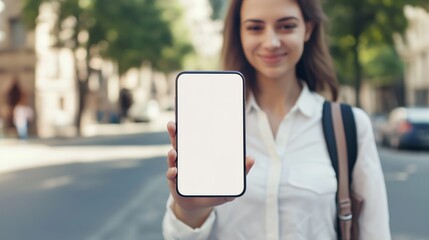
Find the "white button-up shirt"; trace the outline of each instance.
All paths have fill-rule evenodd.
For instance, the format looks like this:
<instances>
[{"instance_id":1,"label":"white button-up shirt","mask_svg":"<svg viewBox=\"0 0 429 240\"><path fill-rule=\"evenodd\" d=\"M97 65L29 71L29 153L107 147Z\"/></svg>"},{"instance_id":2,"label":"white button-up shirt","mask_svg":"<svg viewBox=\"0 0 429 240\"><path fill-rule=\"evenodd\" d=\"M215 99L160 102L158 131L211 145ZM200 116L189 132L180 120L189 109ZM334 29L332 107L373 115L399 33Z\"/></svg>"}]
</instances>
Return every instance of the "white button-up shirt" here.
<instances>
[{"instance_id":1,"label":"white button-up shirt","mask_svg":"<svg viewBox=\"0 0 429 240\"><path fill-rule=\"evenodd\" d=\"M168 201L163 223L164 239L183 239L258 240L319 240L336 240L336 201L337 181L328 153L323 133L321 118L324 98L318 94L310 91L305 85L295 105L282 121L278 129L277 136L273 136L267 116L251 95L246 106L246 145L247 155L255 157L255 164L247 177L247 189L245 194L231 202L216 207L202 226L196 229L192 229L176 218L170 207L172 198ZM387 199L384 180L369 118L361 109L353 108L358 137L358 155L353 174L352 192L365 201L360 218L360 237L364 240L390 240Z\"/></svg>"}]
</instances>

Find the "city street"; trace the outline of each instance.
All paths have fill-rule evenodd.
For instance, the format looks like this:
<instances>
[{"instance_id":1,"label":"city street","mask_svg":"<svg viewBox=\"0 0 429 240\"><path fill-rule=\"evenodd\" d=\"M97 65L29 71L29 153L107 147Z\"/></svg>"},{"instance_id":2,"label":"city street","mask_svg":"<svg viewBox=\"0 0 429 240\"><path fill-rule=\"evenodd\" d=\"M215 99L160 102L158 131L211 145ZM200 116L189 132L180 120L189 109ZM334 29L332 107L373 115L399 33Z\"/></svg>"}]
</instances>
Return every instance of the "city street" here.
<instances>
[{"instance_id":1,"label":"city street","mask_svg":"<svg viewBox=\"0 0 429 240\"><path fill-rule=\"evenodd\" d=\"M136 239L153 240L162 239L161 223L168 194L165 178L166 163L165 154L169 149L167 133L160 126L147 132L132 133L120 130L113 135L56 141L40 140L25 143L13 142L4 142L0 144L0 239L9 240L69 240L118 240L132 240ZM386 179L390 205L391 227L394 240L414 240L429 239L429 230L427 223L429 196L427 185L429 181L429 152L401 152L394 150L381 149L380 154Z\"/></svg>"},{"instance_id":2,"label":"city street","mask_svg":"<svg viewBox=\"0 0 429 240\"><path fill-rule=\"evenodd\" d=\"M217 217L216 226L232 226L237 237L229 235L224 240L251 238L255 240L265 235L299 236L324 240L335 234L316 217L331 209L317 205L330 196L334 207L334 172L317 162L323 156L317 136L322 134L315 105L324 99L361 108L366 115L355 112L358 131L374 132L385 180L389 206L390 226L393 240L429 240L429 149L416 151L394 149L426 147L429 139L429 31L429 0L296 1L184 0L163 1L127 0L122 1L68 0L0 0L0 240L163 240L162 223L170 193L166 177L167 155L171 148L166 124L175 118L175 110L181 109L184 118L195 119L179 126L180 143L179 176L186 180L186 168L181 160L188 159L182 137L190 139L192 149L202 150L199 158L229 159L232 155L227 151L235 142L226 124L236 131L244 123L248 128L248 153L256 154L255 172L248 183L248 196L254 191L259 199L252 198L246 209L265 223L247 224L252 217L241 218L229 210L231 217ZM209 182L222 182L206 173L217 173L231 186L238 178L229 181L225 176L233 176L232 166L218 168L199 160L205 170L199 172L205 176L190 179L209 191ZM365 222L382 239L388 234L387 225ZM190 132L201 133L213 140L218 128L229 131L211 143ZM380 192L380 185L363 173L373 192ZM374 219L377 211L367 205L366 217ZM230 74L239 70L239 81L230 81ZM197 117L203 116L216 121L214 125ZM243 112L245 119L233 117L233 113ZM193 144L198 141L207 145L200 147ZM191 125L194 131L181 131ZM370 138L359 136L359 143ZM344 123L350 123L349 118L344 115ZM214 152L223 153L221 157L214 156ZM297 159L301 166L292 166ZM334 121L332 127L342 126ZM275 156L277 150L282 156Z\"/></svg>"},{"instance_id":3,"label":"city street","mask_svg":"<svg viewBox=\"0 0 429 240\"><path fill-rule=\"evenodd\" d=\"M0 240L49 240L68 239L73 240L162 239L160 223L162 219L168 194L165 177L166 163L165 155L170 148L168 144L168 136L164 129L167 121L174 118L170 113L153 124L136 124L93 126L90 132L94 134L102 134L106 136L57 140L30 140L24 143L13 141L0 141Z\"/></svg>"},{"instance_id":4,"label":"city street","mask_svg":"<svg viewBox=\"0 0 429 240\"><path fill-rule=\"evenodd\" d=\"M429 151L422 152L400 151L388 149L380 149L380 156L382 161L383 169L385 176L389 200L390 218L390 225L394 240L425 240L429 239L429 232L427 216L429 216L429 193L428 189L429 179Z\"/></svg>"}]
</instances>

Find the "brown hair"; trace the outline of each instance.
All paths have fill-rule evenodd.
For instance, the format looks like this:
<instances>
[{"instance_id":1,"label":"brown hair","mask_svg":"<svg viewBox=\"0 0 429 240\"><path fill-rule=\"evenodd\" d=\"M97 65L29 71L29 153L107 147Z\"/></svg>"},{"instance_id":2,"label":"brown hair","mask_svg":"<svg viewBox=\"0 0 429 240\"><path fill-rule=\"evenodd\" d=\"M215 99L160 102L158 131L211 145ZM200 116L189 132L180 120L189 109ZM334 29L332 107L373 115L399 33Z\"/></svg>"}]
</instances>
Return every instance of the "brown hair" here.
<instances>
[{"instance_id":1,"label":"brown hair","mask_svg":"<svg viewBox=\"0 0 429 240\"><path fill-rule=\"evenodd\" d=\"M332 99L335 100L338 98L338 85L333 65L333 61L326 43L325 38L324 28L322 24L327 20L321 5L320 0L296 0L301 10L306 22L310 21L314 23L313 31L309 40L305 43L303 55L297 64L296 69L298 79L305 81L311 91L323 92L327 86ZM231 0L226 16L225 21L223 42L222 55L222 65L225 70L233 70L240 71L246 79L247 89L251 91L255 94L258 94L256 79L255 70L247 60L243 51L241 43L240 28L240 12L243 0Z\"/></svg>"}]
</instances>

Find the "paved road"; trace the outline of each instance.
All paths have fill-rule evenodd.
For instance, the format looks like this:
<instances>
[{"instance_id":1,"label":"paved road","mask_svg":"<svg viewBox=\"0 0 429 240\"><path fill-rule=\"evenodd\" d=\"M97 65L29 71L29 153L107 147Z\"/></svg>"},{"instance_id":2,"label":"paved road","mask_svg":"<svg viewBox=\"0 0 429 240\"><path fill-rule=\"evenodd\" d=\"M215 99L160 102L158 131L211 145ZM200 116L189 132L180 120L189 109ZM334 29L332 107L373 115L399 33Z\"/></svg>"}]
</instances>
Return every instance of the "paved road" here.
<instances>
[{"instance_id":1,"label":"paved road","mask_svg":"<svg viewBox=\"0 0 429 240\"><path fill-rule=\"evenodd\" d=\"M16 169L4 166L5 171L0 171L0 240L49 240L53 239L72 240L132 240L136 239L153 240L162 239L161 230L161 223L168 194L164 177L166 166L164 155L168 149L168 138L165 132L154 132L142 134L133 134L58 141L31 142L21 145L0 146L0 161L24 161L47 159L30 168L25 168L17 162ZM393 240L414 240L429 239L429 230L427 223L429 196L429 152L400 152L392 150L379 149L385 175L390 204L391 224Z\"/></svg>"},{"instance_id":2,"label":"paved road","mask_svg":"<svg viewBox=\"0 0 429 240\"><path fill-rule=\"evenodd\" d=\"M13 146L0 146L0 161L14 161L13 157L5 160L5 156L11 156L10 152L16 152L19 157L17 161L29 162L29 155L35 159L42 158L52 159L48 161L38 161L41 166L24 170L20 163L14 164L21 169L14 171L10 170L0 173L0 240L24 240L28 239L39 240L68 240L149 239L162 239L160 223L163 215L168 194L164 173L166 169L166 161L164 156L168 149L168 135L164 132L153 132L151 133L62 141L47 141L42 146L40 141ZM150 156L139 159L138 154ZM60 163L53 163L56 158Z\"/></svg>"},{"instance_id":3,"label":"paved road","mask_svg":"<svg viewBox=\"0 0 429 240\"><path fill-rule=\"evenodd\" d=\"M386 149L380 149L380 156L382 161L383 169L385 176L389 201L389 206L391 222L391 229L394 239L399 240L429 240L429 220L428 222L429 211L429 151L423 152L401 151Z\"/></svg>"}]
</instances>

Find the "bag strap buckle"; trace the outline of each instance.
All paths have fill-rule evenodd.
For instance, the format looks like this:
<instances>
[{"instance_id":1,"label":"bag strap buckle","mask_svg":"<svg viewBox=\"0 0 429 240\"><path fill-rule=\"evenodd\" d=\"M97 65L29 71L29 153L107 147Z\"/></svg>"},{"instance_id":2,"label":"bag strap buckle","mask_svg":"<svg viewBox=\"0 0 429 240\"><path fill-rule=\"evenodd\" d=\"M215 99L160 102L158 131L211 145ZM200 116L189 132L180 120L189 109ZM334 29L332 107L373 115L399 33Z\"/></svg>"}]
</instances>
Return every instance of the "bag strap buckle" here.
<instances>
[{"instance_id":1,"label":"bag strap buckle","mask_svg":"<svg viewBox=\"0 0 429 240\"><path fill-rule=\"evenodd\" d=\"M350 198L348 198L341 200L339 203L339 207L338 216L339 220L344 221L350 221L352 218L351 206L351 202Z\"/></svg>"}]
</instances>

